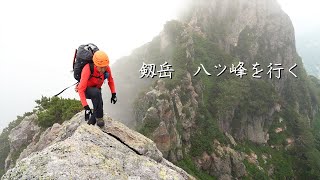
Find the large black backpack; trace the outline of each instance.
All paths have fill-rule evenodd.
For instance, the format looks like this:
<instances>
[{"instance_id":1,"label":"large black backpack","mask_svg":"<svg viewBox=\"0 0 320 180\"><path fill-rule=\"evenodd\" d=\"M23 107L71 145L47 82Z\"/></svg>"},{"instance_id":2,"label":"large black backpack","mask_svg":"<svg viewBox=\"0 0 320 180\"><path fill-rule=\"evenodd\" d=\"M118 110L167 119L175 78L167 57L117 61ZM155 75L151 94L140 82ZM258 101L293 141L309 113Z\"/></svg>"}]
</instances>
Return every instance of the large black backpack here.
<instances>
[{"instance_id":1,"label":"large black backpack","mask_svg":"<svg viewBox=\"0 0 320 180\"><path fill-rule=\"evenodd\" d=\"M65 91L67 89L79 83L80 82L82 70L85 65L89 63L90 67L91 75L92 76L94 69L93 61L92 58L94 53L99 50L97 46L91 43L83 45L80 45L75 51L73 63L74 78L78 81L76 83L64 89L57 94L53 96L55 96L55 97L59 95Z\"/></svg>"},{"instance_id":2,"label":"large black backpack","mask_svg":"<svg viewBox=\"0 0 320 180\"><path fill-rule=\"evenodd\" d=\"M100 49L95 45L91 43L88 44L82 45L80 45L77 50L76 48L73 64L73 66L74 78L79 82L81 78L81 73L83 68L86 64L90 63L90 67L91 75L93 72L93 62L92 58L94 53Z\"/></svg>"}]
</instances>

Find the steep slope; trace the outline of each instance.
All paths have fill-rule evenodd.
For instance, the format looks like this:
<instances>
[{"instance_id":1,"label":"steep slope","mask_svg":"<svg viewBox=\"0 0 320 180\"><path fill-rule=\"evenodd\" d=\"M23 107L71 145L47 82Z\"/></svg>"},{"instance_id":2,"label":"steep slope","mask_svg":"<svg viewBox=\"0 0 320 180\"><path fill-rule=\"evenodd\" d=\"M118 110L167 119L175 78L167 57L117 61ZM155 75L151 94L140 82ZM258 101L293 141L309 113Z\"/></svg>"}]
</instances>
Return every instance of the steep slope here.
<instances>
[{"instance_id":1,"label":"steep slope","mask_svg":"<svg viewBox=\"0 0 320 180\"><path fill-rule=\"evenodd\" d=\"M220 49L231 55L239 61L249 64L247 67L249 75L253 74L252 65L257 62L260 64L259 69L265 70L260 74L265 81L255 82L251 83L259 87L259 83L263 84L266 82L265 86L273 85L271 88L276 90L276 94L265 94L270 100L274 96L278 96L277 101L267 105L276 107L287 106L292 106L298 112L306 116L309 122L314 117L317 110L316 102L312 100L312 95L308 87L306 73L303 67L301 60L296 51L293 26L289 18L280 8L276 1L252 1L242 0L235 3L231 1L197 1L191 10L192 14L191 18L184 20L190 25L201 30L207 35L207 39L210 43L218 45ZM232 119L219 120L220 128L227 132L231 132L230 124L232 124ZM276 79L275 64L281 64L281 68L284 68L282 72L281 79ZM273 64L273 79L271 79L267 73L269 63ZM292 74L287 71L297 63L297 67L294 72L298 78L295 78ZM240 132L235 137L239 137L247 136ZM245 83L241 83L243 88ZM264 97L260 95L256 97ZM258 142L263 142L259 139ZM266 124L262 122L261 125Z\"/></svg>"},{"instance_id":2,"label":"steep slope","mask_svg":"<svg viewBox=\"0 0 320 180\"><path fill-rule=\"evenodd\" d=\"M240 178L246 176L257 178L270 176L274 178L297 178L302 177L315 178L319 177L320 164L319 166L320 155L314 128L319 121L318 113L319 95L318 82L307 76L300 57L296 52L294 30L290 19L281 9L276 0L271 0L207 1L193 1L190 7L179 21L171 21L166 24L161 34L149 44L159 44L157 48L147 52L149 45L144 46L144 52L155 58L164 50L169 51L167 58L162 62L140 58L136 59L136 72L140 69L142 62L161 64L166 60L172 64L175 71L172 79L143 79L147 84L142 88L133 85L135 92L124 88L123 92L132 93L131 97L138 97L134 103L126 105L135 107L132 116L141 132L155 141L165 157L194 173L201 179L207 179L215 176L220 179ZM240 62L244 63L247 74L240 78L239 71L231 73L230 69L237 66ZM264 69L260 74L261 78L252 78L255 71L252 66L256 63L260 64L257 69ZM134 56L123 59L121 68L125 68ZM132 82L124 80L124 84L137 84L139 73ZM225 66L225 72L217 76ZM195 72L200 69L200 73L195 77ZM240 170L245 165L247 172ZM206 75L204 68L212 75ZM218 168L222 163L224 168ZM283 68L280 72L277 68Z\"/></svg>"}]
</instances>

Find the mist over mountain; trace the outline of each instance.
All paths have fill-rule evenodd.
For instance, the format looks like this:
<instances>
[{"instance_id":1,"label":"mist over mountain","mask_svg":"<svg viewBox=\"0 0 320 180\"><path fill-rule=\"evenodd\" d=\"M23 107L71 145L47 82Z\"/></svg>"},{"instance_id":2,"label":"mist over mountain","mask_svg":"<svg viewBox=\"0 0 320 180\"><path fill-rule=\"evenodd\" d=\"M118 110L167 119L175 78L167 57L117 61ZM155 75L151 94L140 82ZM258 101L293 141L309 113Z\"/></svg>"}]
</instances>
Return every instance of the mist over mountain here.
<instances>
[{"instance_id":1,"label":"mist over mountain","mask_svg":"<svg viewBox=\"0 0 320 180\"><path fill-rule=\"evenodd\" d=\"M320 46L320 34L319 36L320 27L316 28L314 28L306 30L306 33L300 33L296 34L297 43L297 47L299 54L302 58L306 69L308 73L319 78L320 76L320 62L319 64L320 54L319 50Z\"/></svg>"}]
</instances>

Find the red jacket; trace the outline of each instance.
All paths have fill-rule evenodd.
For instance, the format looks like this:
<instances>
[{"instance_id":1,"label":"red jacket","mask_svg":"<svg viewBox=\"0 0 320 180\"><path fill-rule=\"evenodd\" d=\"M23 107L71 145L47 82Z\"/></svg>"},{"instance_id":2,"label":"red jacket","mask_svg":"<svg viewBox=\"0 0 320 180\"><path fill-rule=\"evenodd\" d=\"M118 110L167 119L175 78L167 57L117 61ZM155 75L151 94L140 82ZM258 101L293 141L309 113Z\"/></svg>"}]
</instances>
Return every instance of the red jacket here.
<instances>
[{"instance_id":1,"label":"red jacket","mask_svg":"<svg viewBox=\"0 0 320 180\"><path fill-rule=\"evenodd\" d=\"M88 105L86 99L85 92L88 86L89 87L94 87L101 88L102 85L104 81L104 74L99 72L96 67L97 66L94 66L94 70L91 78L90 76L91 74L90 69L90 65L88 64L86 65L85 65L82 71L81 76L80 82L78 86L78 91L82 105L84 106ZM111 93L115 93L115 87L112 75L111 70L109 66L107 66L106 71L107 72L109 73L108 82L108 83Z\"/></svg>"}]
</instances>

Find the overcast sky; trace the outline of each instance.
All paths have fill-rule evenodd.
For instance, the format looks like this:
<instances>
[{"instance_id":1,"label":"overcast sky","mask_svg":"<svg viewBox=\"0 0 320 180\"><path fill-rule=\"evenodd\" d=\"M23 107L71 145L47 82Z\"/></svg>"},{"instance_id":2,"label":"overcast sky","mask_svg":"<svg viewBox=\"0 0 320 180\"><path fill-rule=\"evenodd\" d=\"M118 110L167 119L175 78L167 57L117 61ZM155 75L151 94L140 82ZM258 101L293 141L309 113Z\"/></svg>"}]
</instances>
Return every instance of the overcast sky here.
<instances>
[{"instance_id":1,"label":"overcast sky","mask_svg":"<svg viewBox=\"0 0 320 180\"><path fill-rule=\"evenodd\" d=\"M175 18L179 9L183 8L183 0L133 0L120 0L116 1L104 0L94 0L90 1L78 0L56 0L52 1L34 0L14 0L6 1L2 0L0 4L0 72L1 79L0 100L0 130L19 115L32 110L36 105L34 101L42 96L52 96L75 82L71 73L74 50L80 44L92 42L96 44L109 55L112 63L122 56L129 55L132 50L148 42L161 31L165 22ZM314 0L279 0L283 8L290 16L298 33L319 26L320 11L318 10L320 2ZM76 93L71 89L64 92L63 97L78 98Z\"/></svg>"}]
</instances>

